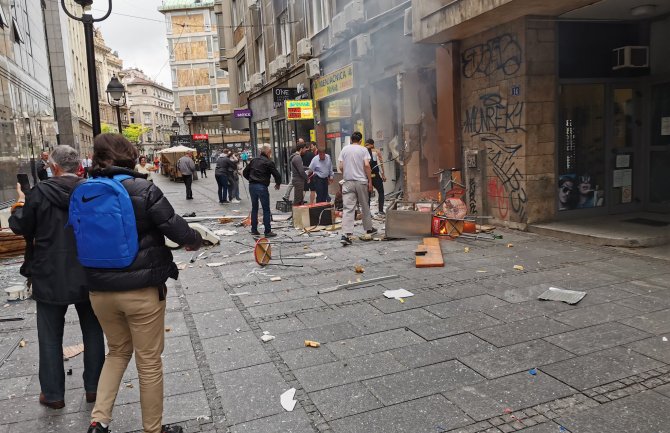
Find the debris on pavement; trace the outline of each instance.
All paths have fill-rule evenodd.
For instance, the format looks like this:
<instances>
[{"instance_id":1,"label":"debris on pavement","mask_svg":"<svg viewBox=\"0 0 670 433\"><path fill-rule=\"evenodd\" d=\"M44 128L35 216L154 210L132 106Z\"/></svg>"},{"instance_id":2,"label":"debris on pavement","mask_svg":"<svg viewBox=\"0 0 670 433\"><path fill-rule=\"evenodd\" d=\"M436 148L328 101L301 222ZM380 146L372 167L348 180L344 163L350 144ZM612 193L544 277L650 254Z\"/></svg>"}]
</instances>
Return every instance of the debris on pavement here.
<instances>
[{"instance_id":1,"label":"debris on pavement","mask_svg":"<svg viewBox=\"0 0 670 433\"><path fill-rule=\"evenodd\" d=\"M515 265L514 264L513 269L520 271L523 271L524 269L525 268L521 265Z\"/></svg>"},{"instance_id":2,"label":"debris on pavement","mask_svg":"<svg viewBox=\"0 0 670 433\"><path fill-rule=\"evenodd\" d=\"M324 253L322 252L315 252L311 253L306 253L305 256L308 257L320 257L324 255Z\"/></svg>"},{"instance_id":3,"label":"debris on pavement","mask_svg":"<svg viewBox=\"0 0 670 433\"><path fill-rule=\"evenodd\" d=\"M177 265L178 270L183 270L187 268L187 265L188 264L179 262L175 265Z\"/></svg>"},{"instance_id":4,"label":"debris on pavement","mask_svg":"<svg viewBox=\"0 0 670 433\"><path fill-rule=\"evenodd\" d=\"M199 232L204 242L207 242L213 245L216 245L220 243L220 238L216 234L206 227L200 224L196 223L189 223L189 226L193 229Z\"/></svg>"},{"instance_id":5,"label":"debris on pavement","mask_svg":"<svg viewBox=\"0 0 670 433\"><path fill-rule=\"evenodd\" d=\"M383 293L383 295L387 298L391 299L402 300L402 298L411 297L415 295L411 292L405 289L400 289L392 290L388 290Z\"/></svg>"},{"instance_id":6,"label":"debris on pavement","mask_svg":"<svg viewBox=\"0 0 670 433\"><path fill-rule=\"evenodd\" d=\"M248 295L251 293L247 292L241 292L237 293L232 293L228 295L231 296L239 296L237 297L241 296Z\"/></svg>"},{"instance_id":7,"label":"debris on pavement","mask_svg":"<svg viewBox=\"0 0 670 433\"><path fill-rule=\"evenodd\" d=\"M365 271L365 270L362 265L358 264L357 263L354 267L354 271L357 273L364 273Z\"/></svg>"},{"instance_id":8,"label":"debris on pavement","mask_svg":"<svg viewBox=\"0 0 670 433\"><path fill-rule=\"evenodd\" d=\"M444 267L444 260L439 239L431 237L429 238L423 238L423 242L419 246L423 245L427 251L426 255L420 256L415 256L415 268L440 267Z\"/></svg>"},{"instance_id":9,"label":"debris on pavement","mask_svg":"<svg viewBox=\"0 0 670 433\"><path fill-rule=\"evenodd\" d=\"M226 264L225 262L215 262L211 263L209 263L208 262L207 267L218 267L222 266Z\"/></svg>"},{"instance_id":10,"label":"debris on pavement","mask_svg":"<svg viewBox=\"0 0 670 433\"><path fill-rule=\"evenodd\" d=\"M563 289L553 287L549 287L549 289L543 293L537 298L541 300L558 301L566 303L572 305L576 304L582 300L586 296L586 292Z\"/></svg>"},{"instance_id":11,"label":"debris on pavement","mask_svg":"<svg viewBox=\"0 0 670 433\"><path fill-rule=\"evenodd\" d=\"M533 368L529 370L529 374L533 376L537 375L537 369L535 368Z\"/></svg>"},{"instance_id":12,"label":"debris on pavement","mask_svg":"<svg viewBox=\"0 0 670 433\"><path fill-rule=\"evenodd\" d=\"M73 375L73 371L71 367L70 369L67 370L66 374L70 376Z\"/></svg>"},{"instance_id":13,"label":"debris on pavement","mask_svg":"<svg viewBox=\"0 0 670 433\"><path fill-rule=\"evenodd\" d=\"M281 281L281 277L275 276L277 277L274 277L270 278L270 281L273 282Z\"/></svg>"},{"instance_id":14,"label":"debris on pavement","mask_svg":"<svg viewBox=\"0 0 670 433\"><path fill-rule=\"evenodd\" d=\"M282 406L285 410L290 412L294 409L297 402L294 398L296 392L296 388L291 388L283 393L280 397L280 401Z\"/></svg>"},{"instance_id":15,"label":"debris on pavement","mask_svg":"<svg viewBox=\"0 0 670 433\"><path fill-rule=\"evenodd\" d=\"M222 217L218 219L219 224L227 224L233 222L233 218L227 217Z\"/></svg>"},{"instance_id":16,"label":"debris on pavement","mask_svg":"<svg viewBox=\"0 0 670 433\"><path fill-rule=\"evenodd\" d=\"M319 348L320 347L320 343L316 341L309 340L305 340L304 345L305 343L305 347Z\"/></svg>"},{"instance_id":17,"label":"debris on pavement","mask_svg":"<svg viewBox=\"0 0 670 433\"><path fill-rule=\"evenodd\" d=\"M514 245L511 243L507 243L507 248L512 248Z\"/></svg>"},{"instance_id":18,"label":"debris on pavement","mask_svg":"<svg viewBox=\"0 0 670 433\"><path fill-rule=\"evenodd\" d=\"M464 253L468 253L470 252L470 248L468 247L464 247Z\"/></svg>"},{"instance_id":19,"label":"debris on pavement","mask_svg":"<svg viewBox=\"0 0 670 433\"><path fill-rule=\"evenodd\" d=\"M358 281L354 282L349 281L348 283L339 285L333 287L318 291L318 294L328 293L339 290L352 288L358 286L372 284L382 281L390 279L398 278L398 275L391 275L387 276L374 278L367 280Z\"/></svg>"},{"instance_id":20,"label":"debris on pavement","mask_svg":"<svg viewBox=\"0 0 670 433\"><path fill-rule=\"evenodd\" d=\"M125 383L126 388L130 388L130 389L134 388L134 385L131 383Z\"/></svg>"},{"instance_id":21,"label":"debris on pavement","mask_svg":"<svg viewBox=\"0 0 670 433\"><path fill-rule=\"evenodd\" d=\"M63 348L63 355L64 359L68 359L73 358L78 355L85 351L83 342L75 345L69 346Z\"/></svg>"},{"instance_id":22,"label":"debris on pavement","mask_svg":"<svg viewBox=\"0 0 670 433\"><path fill-rule=\"evenodd\" d=\"M668 342L668 338L666 337L662 337L662 341L664 342Z\"/></svg>"},{"instance_id":23,"label":"debris on pavement","mask_svg":"<svg viewBox=\"0 0 670 433\"><path fill-rule=\"evenodd\" d=\"M215 235L220 236L233 236L237 235L237 232L233 230L220 229L213 232Z\"/></svg>"},{"instance_id":24,"label":"debris on pavement","mask_svg":"<svg viewBox=\"0 0 670 433\"><path fill-rule=\"evenodd\" d=\"M22 339L21 340L19 343L19 347L23 348L25 347L27 343L26 340Z\"/></svg>"},{"instance_id":25,"label":"debris on pavement","mask_svg":"<svg viewBox=\"0 0 670 433\"><path fill-rule=\"evenodd\" d=\"M165 332L168 333L172 331L172 328L170 326L166 326L168 327L165 327Z\"/></svg>"},{"instance_id":26,"label":"debris on pavement","mask_svg":"<svg viewBox=\"0 0 670 433\"><path fill-rule=\"evenodd\" d=\"M262 336L260 338L263 342L267 342L266 343L275 339L275 336L270 335L268 331L264 331Z\"/></svg>"}]
</instances>

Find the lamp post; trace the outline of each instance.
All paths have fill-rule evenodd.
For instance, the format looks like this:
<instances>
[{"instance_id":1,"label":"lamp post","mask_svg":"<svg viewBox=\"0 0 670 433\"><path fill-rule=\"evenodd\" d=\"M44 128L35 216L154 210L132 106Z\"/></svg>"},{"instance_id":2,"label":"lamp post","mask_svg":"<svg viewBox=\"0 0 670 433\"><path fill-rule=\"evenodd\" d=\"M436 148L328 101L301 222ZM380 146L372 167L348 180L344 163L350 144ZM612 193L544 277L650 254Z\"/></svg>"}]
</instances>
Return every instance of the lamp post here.
<instances>
[{"instance_id":1,"label":"lamp post","mask_svg":"<svg viewBox=\"0 0 670 433\"><path fill-rule=\"evenodd\" d=\"M96 73L94 37L94 23L103 21L108 18L112 11L112 0L108 0L108 9L105 15L101 18L93 18L92 14L86 13L92 6L94 0L74 0L75 3L81 6L84 12L82 17L77 17L67 10L65 0L61 0L61 5L63 10L70 18L83 23L84 27L88 75L89 93L91 109L91 114L93 134L94 137L100 134L101 130L99 106L99 100Z\"/></svg>"},{"instance_id":2,"label":"lamp post","mask_svg":"<svg viewBox=\"0 0 670 433\"><path fill-rule=\"evenodd\" d=\"M171 127L173 134L173 140L175 146L177 143L177 134L178 136L180 130L180 126L177 120L176 119L172 122Z\"/></svg>"},{"instance_id":3,"label":"lamp post","mask_svg":"<svg viewBox=\"0 0 670 433\"><path fill-rule=\"evenodd\" d=\"M126 105L126 90L124 86L114 74L107 86L106 90L108 103L116 109L118 128L119 134L122 134L122 125L121 118L120 107Z\"/></svg>"},{"instance_id":4,"label":"lamp post","mask_svg":"<svg viewBox=\"0 0 670 433\"><path fill-rule=\"evenodd\" d=\"M186 107L183 113L183 118L186 124L188 125L189 135L192 135L191 127L191 123L193 118L193 113L191 109L187 106Z\"/></svg>"}]
</instances>

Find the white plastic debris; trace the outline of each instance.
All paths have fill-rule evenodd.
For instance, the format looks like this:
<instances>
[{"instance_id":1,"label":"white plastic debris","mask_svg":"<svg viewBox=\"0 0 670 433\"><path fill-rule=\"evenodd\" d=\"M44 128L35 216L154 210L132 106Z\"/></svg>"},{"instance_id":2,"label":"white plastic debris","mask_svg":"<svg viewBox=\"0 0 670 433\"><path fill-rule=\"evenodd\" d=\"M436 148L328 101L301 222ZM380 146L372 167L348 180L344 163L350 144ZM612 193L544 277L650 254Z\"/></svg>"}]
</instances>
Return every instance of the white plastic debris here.
<instances>
[{"instance_id":1,"label":"white plastic debris","mask_svg":"<svg viewBox=\"0 0 670 433\"><path fill-rule=\"evenodd\" d=\"M666 337L662 337L662 341L665 342L669 341L668 340L668 338Z\"/></svg>"},{"instance_id":2,"label":"white plastic debris","mask_svg":"<svg viewBox=\"0 0 670 433\"><path fill-rule=\"evenodd\" d=\"M280 397L281 405L285 410L290 412L294 409L297 402L294 398L296 392L296 388L291 388L283 393Z\"/></svg>"},{"instance_id":3,"label":"white plastic debris","mask_svg":"<svg viewBox=\"0 0 670 433\"><path fill-rule=\"evenodd\" d=\"M220 236L233 236L237 234L237 232L233 230L221 229L213 232L215 235Z\"/></svg>"},{"instance_id":4,"label":"white plastic debris","mask_svg":"<svg viewBox=\"0 0 670 433\"><path fill-rule=\"evenodd\" d=\"M403 298L410 297L414 296L414 294L405 289L398 289L394 290L388 290L383 293L386 298L399 300Z\"/></svg>"},{"instance_id":5,"label":"white plastic debris","mask_svg":"<svg viewBox=\"0 0 670 433\"><path fill-rule=\"evenodd\" d=\"M270 335L268 331L264 331L262 336L260 338L263 342L267 342L271 341L275 339L275 336Z\"/></svg>"},{"instance_id":6,"label":"white plastic debris","mask_svg":"<svg viewBox=\"0 0 670 433\"><path fill-rule=\"evenodd\" d=\"M540 295L537 299L543 300L547 300L564 302L571 305L577 304L582 299L586 296L586 292L576 291L557 288L553 287L549 287L549 289Z\"/></svg>"},{"instance_id":7,"label":"white plastic debris","mask_svg":"<svg viewBox=\"0 0 670 433\"><path fill-rule=\"evenodd\" d=\"M308 257L320 257L324 255L324 253L322 252L315 252L311 253L306 253L305 256Z\"/></svg>"},{"instance_id":8,"label":"white plastic debris","mask_svg":"<svg viewBox=\"0 0 670 433\"><path fill-rule=\"evenodd\" d=\"M281 281L281 277L275 276L277 277L274 277L270 278L270 281L273 282Z\"/></svg>"},{"instance_id":9,"label":"white plastic debris","mask_svg":"<svg viewBox=\"0 0 670 433\"><path fill-rule=\"evenodd\" d=\"M251 293L247 292L240 292L236 293L232 293L228 295L230 296L241 296L248 295Z\"/></svg>"},{"instance_id":10,"label":"white plastic debris","mask_svg":"<svg viewBox=\"0 0 670 433\"><path fill-rule=\"evenodd\" d=\"M215 262L211 263L208 263L207 266L210 267L219 267L224 265L227 263L221 262Z\"/></svg>"}]
</instances>

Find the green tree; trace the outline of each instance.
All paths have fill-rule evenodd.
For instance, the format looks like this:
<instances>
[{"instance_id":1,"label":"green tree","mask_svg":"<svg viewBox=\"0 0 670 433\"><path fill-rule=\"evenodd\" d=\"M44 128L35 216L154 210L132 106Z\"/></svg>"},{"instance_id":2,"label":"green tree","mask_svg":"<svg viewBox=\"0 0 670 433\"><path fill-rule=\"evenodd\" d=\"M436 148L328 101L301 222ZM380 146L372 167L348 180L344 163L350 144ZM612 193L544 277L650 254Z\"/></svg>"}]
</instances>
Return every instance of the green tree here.
<instances>
[{"instance_id":1,"label":"green tree","mask_svg":"<svg viewBox=\"0 0 670 433\"><path fill-rule=\"evenodd\" d=\"M118 132L117 128L113 125L105 123L102 123L101 126L101 132L104 133L118 133Z\"/></svg>"},{"instance_id":2,"label":"green tree","mask_svg":"<svg viewBox=\"0 0 670 433\"><path fill-rule=\"evenodd\" d=\"M139 139L144 133L148 132L150 128L144 126L139 124L131 124L123 129L123 133L124 137L130 141L130 142L135 144L139 143Z\"/></svg>"}]
</instances>

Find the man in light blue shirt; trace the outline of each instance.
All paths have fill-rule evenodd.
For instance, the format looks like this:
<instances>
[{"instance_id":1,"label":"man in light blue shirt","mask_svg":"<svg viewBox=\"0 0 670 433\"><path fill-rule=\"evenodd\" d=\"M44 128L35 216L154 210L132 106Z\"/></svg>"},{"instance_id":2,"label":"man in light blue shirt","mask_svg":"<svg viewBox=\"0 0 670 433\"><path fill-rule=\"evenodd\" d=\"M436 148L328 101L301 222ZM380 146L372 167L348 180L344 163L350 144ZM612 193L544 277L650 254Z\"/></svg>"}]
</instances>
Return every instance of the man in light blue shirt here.
<instances>
[{"instance_id":1,"label":"man in light blue shirt","mask_svg":"<svg viewBox=\"0 0 670 433\"><path fill-rule=\"evenodd\" d=\"M330 197L328 193L328 185L333 182L333 175L334 173L330 156L323 149L318 151L318 155L313 158L309 166L311 181L310 181L316 193L316 199L317 203L330 202Z\"/></svg>"}]
</instances>

